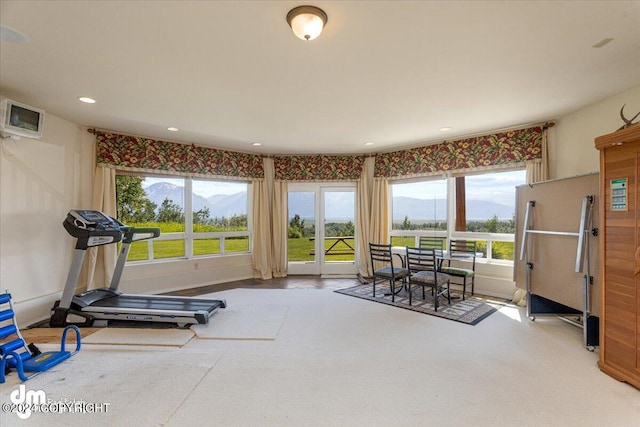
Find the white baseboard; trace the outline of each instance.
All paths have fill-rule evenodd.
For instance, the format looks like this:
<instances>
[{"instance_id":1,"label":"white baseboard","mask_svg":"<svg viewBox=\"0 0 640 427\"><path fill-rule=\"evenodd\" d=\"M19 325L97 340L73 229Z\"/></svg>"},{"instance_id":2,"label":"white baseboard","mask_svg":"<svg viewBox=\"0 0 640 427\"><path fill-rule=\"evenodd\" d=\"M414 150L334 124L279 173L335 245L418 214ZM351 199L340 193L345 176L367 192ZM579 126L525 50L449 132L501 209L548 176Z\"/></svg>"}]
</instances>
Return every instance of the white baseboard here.
<instances>
[{"instance_id":1,"label":"white baseboard","mask_svg":"<svg viewBox=\"0 0 640 427\"><path fill-rule=\"evenodd\" d=\"M511 299L516 291L515 282L512 280L497 277L481 276L476 276L475 285L475 293L505 299ZM466 289L470 290L468 284Z\"/></svg>"},{"instance_id":2,"label":"white baseboard","mask_svg":"<svg viewBox=\"0 0 640 427\"><path fill-rule=\"evenodd\" d=\"M52 308L55 302L61 299L62 292L46 295L26 301L18 302L14 301L13 303L19 328L24 329L36 323L41 322L50 318Z\"/></svg>"}]
</instances>

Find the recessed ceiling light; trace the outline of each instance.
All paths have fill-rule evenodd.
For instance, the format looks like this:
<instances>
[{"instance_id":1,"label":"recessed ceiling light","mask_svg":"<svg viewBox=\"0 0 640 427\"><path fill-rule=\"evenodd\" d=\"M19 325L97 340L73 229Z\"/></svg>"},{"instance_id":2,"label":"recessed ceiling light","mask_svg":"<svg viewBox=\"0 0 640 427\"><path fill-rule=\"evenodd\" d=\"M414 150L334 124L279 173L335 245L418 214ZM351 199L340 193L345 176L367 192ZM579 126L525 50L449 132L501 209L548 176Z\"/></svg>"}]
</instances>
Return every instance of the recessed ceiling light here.
<instances>
[{"instance_id":1,"label":"recessed ceiling light","mask_svg":"<svg viewBox=\"0 0 640 427\"><path fill-rule=\"evenodd\" d=\"M450 127L441 127L439 130L442 132L447 132L452 130L452 128Z\"/></svg>"},{"instance_id":2,"label":"recessed ceiling light","mask_svg":"<svg viewBox=\"0 0 640 427\"><path fill-rule=\"evenodd\" d=\"M168 127L167 130L173 132L177 132L179 129L176 127Z\"/></svg>"},{"instance_id":3,"label":"recessed ceiling light","mask_svg":"<svg viewBox=\"0 0 640 427\"><path fill-rule=\"evenodd\" d=\"M365 142L364 145L367 146L371 146L375 144L372 142Z\"/></svg>"},{"instance_id":4,"label":"recessed ceiling light","mask_svg":"<svg viewBox=\"0 0 640 427\"><path fill-rule=\"evenodd\" d=\"M250 145L255 146L260 146L263 145L259 142L254 142Z\"/></svg>"},{"instance_id":5,"label":"recessed ceiling light","mask_svg":"<svg viewBox=\"0 0 640 427\"><path fill-rule=\"evenodd\" d=\"M92 98L88 97L84 97L80 96L82 97L78 97L78 100L84 103L92 104L96 103L96 100Z\"/></svg>"}]
</instances>

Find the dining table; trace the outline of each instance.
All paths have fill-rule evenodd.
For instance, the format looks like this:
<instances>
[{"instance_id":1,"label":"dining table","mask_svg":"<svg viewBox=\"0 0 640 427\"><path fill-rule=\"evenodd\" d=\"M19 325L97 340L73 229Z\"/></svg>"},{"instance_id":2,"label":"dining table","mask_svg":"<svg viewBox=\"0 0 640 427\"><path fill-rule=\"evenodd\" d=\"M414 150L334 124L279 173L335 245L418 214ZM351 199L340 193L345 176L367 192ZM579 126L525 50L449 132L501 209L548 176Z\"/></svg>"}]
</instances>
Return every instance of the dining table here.
<instances>
[{"instance_id":1,"label":"dining table","mask_svg":"<svg viewBox=\"0 0 640 427\"><path fill-rule=\"evenodd\" d=\"M444 262L447 261L464 261L473 259L473 255L466 253L452 253L446 250L435 249L438 267L438 271L440 271ZM392 246L391 249L392 254L397 256L400 261L403 268L407 268L406 253L406 246ZM478 252L475 254L476 258L484 256L482 252ZM461 297L457 295L452 295L451 298L454 299L460 299Z\"/></svg>"}]
</instances>

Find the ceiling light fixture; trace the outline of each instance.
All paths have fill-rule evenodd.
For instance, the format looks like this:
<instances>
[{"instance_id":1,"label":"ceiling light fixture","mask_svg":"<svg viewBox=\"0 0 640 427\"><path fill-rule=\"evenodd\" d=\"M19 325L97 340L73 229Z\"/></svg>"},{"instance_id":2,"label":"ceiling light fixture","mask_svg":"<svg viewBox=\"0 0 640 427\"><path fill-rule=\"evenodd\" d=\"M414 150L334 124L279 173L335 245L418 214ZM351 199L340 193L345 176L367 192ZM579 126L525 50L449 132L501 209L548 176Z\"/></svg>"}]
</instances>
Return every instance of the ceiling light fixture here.
<instances>
[{"instance_id":1,"label":"ceiling light fixture","mask_svg":"<svg viewBox=\"0 0 640 427\"><path fill-rule=\"evenodd\" d=\"M176 127L168 127L167 130L173 132L177 132L179 129Z\"/></svg>"},{"instance_id":2,"label":"ceiling light fixture","mask_svg":"<svg viewBox=\"0 0 640 427\"><path fill-rule=\"evenodd\" d=\"M260 146L263 145L259 142L254 142L250 145L255 146Z\"/></svg>"},{"instance_id":3,"label":"ceiling light fixture","mask_svg":"<svg viewBox=\"0 0 640 427\"><path fill-rule=\"evenodd\" d=\"M84 103L91 104L95 104L96 102L96 100L92 98L88 97L84 97L83 96L76 98L80 101Z\"/></svg>"},{"instance_id":4,"label":"ceiling light fixture","mask_svg":"<svg viewBox=\"0 0 640 427\"><path fill-rule=\"evenodd\" d=\"M321 33L328 20L327 14L322 10L316 7L306 5L297 7L289 11L286 18L288 23L297 37L303 40L312 40L318 37Z\"/></svg>"},{"instance_id":5,"label":"ceiling light fixture","mask_svg":"<svg viewBox=\"0 0 640 427\"><path fill-rule=\"evenodd\" d=\"M365 142L364 145L367 146L371 146L375 144L372 142Z\"/></svg>"},{"instance_id":6,"label":"ceiling light fixture","mask_svg":"<svg viewBox=\"0 0 640 427\"><path fill-rule=\"evenodd\" d=\"M450 127L443 127L439 129L442 132L447 132L452 130L452 128Z\"/></svg>"}]
</instances>

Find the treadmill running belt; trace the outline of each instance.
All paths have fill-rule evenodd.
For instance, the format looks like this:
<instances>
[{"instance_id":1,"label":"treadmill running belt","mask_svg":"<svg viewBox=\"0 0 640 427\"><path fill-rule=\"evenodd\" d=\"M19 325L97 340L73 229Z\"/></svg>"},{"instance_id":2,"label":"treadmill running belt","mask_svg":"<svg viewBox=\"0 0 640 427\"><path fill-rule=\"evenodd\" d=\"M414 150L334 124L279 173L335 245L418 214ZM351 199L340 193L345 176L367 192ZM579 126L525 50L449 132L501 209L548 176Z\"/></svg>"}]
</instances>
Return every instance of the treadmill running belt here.
<instances>
[{"instance_id":1,"label":"treadmill running belt","mask_svg":"<svg viewBox=\"0 0 640 427\"><path fill-rule=\"evenodd\" d=\"M201 311L210 312L221 306L222 302L218 300L208 300L188 298L172 297L171 298L134 295L125 295L127 294L100 300L94 307L125 309L149 309L155 311L188 311L192 312Z\"/></svg>"}]
</instances>

